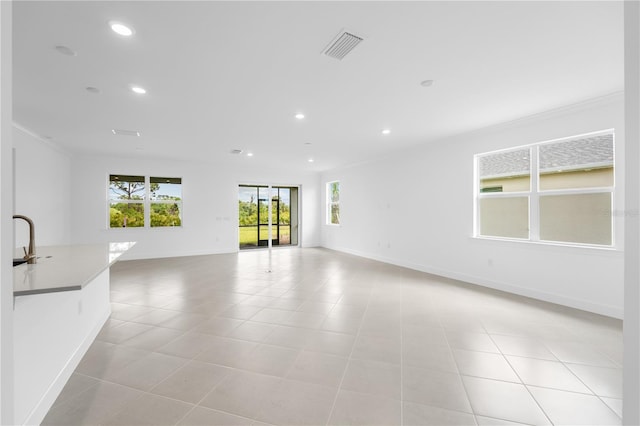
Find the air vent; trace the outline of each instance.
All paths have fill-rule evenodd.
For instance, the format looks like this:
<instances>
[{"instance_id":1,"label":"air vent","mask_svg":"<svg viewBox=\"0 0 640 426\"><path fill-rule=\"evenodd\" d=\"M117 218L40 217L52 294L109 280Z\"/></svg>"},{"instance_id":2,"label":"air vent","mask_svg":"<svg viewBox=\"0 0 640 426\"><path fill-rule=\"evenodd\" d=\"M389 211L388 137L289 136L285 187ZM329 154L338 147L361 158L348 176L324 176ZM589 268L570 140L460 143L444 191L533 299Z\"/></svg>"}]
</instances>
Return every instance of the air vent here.
<instances>
[{"instance_id":1,"label":"air vent","mask_svg":"<svg viewBox=\"0 0 640 426\"><path fill-rule=\"evenodd\" d=\"M344 30L339 33L323 52L327 56L340 60L341 60L355 48L364 38L357 36L350 32Z\"/></svg>"},{"instance_id":2,"label":"air vent","mask_svg":"<svg viewBox=\"0 0 640 426\"><path fill-rule=\"evenodd\" d=\"M111 130L114 135L131 136L140 137L141 135L139 131L131 130L113 129Z\"/></svg>"},{"instance_id":3,"label":"air vent","mask_svg":"<svg viewBox=\"0 0 640 426\"><path fill-rule=\"evenodd\" d=\"M231 154L238 155L242 153L244 151L241 149L234 149L230 151Z\"/></svg>"}]
</instances>

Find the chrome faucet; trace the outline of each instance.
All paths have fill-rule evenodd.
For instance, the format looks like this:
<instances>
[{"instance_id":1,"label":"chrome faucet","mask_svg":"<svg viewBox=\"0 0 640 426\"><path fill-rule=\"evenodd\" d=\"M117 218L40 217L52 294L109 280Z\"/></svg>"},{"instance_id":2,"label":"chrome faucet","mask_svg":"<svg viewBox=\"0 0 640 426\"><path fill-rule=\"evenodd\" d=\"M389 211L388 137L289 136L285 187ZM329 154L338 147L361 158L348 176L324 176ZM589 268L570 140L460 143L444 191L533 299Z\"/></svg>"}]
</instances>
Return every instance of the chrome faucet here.
<instances>
[{"instance_id":1,"label":"chrome faucet","mask_svg":"<svg viewBox=\"0 0 640 426\"><path fill-rule=\"evenodd\" d=\"M28 250L24 246L23 249L25 254L24 258L28 264L32 264L36 263L35 233L35 228L34 224L32 220L26 216L22 215L13 215L13 219L20 219L24 220L28 223L29 229L29 245Z\"/></svg>"}]
</instances>

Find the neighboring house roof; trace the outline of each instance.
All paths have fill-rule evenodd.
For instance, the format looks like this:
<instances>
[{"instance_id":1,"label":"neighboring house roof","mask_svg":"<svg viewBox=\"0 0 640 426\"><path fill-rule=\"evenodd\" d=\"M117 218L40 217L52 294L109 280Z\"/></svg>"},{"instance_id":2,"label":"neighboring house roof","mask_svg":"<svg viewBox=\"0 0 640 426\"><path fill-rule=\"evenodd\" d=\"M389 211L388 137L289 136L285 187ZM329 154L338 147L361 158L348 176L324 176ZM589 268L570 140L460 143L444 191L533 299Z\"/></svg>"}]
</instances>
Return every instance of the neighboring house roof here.
<instances>
[{"instance_id":1,"label":"neighboring house roof","mask_svg":"<svg viewBox=\"0 0 640 426\"><path fill-rule=\"evenodd\" d=\"M607 133L539 145L539 161L541 173L550 172L577 170L589 168L612 167L614 158L613 133ZM494 178L512 176L520 176L529 174L530 166L530 159L529 148L511 151L501 152L486 155L479 157L479 173L481 178Z\"/></svg>"},{"instance_id":2,"label":"neighboring house roof","mask_svg":"<svg viewBox=\"0 0 640 426\"><path fill-rule=\"evenodd\" d=\"M479 157L479 170L481 178L492 178L512 176L519 176L529 174L530 168L530 153L529 149L520 149L520 150L494 153Z\"/></svg>"}]
</instances>

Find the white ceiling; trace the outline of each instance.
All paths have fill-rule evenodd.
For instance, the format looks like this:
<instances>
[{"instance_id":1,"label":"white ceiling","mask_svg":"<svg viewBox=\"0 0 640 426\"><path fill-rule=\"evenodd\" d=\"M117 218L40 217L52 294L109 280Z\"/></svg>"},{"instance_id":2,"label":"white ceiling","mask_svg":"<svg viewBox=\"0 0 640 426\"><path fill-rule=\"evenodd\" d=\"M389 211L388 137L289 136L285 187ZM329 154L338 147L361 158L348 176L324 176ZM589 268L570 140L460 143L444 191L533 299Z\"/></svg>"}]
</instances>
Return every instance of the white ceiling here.
<instances>
[{"instance_id":1,"label":"white ceiling","mask_svg":"<svg viewBox=\"0 0 640 426\"><path fill-rule=\"evenodd\" d=\"M396 150L623 90L623 2L360 2L261 2L109 1L44 2L18 1L13 3L14 122L72 152L207 161L317 171L365 160ZM322 55L323 50L342 28L366 39L341 61ZM128 23L136 30L129 39L114 34L106 23L112 19ZM113 128L141 131L141 137L112 135ZM54 49L61 44L77 52L77 56L64 56ZM147 88L147 95L136 95L128 89L132 83ZM236 148L255 153L253 157L230 155L229 151ZM421 87L421 80L434 79L432 87ZM100 95L85 91L88 86L100 88ZM307 115L303 121L293 118L298 111ZM392 129L390 135L381 135L382 128Z\"/></svg>"}]
</instances>

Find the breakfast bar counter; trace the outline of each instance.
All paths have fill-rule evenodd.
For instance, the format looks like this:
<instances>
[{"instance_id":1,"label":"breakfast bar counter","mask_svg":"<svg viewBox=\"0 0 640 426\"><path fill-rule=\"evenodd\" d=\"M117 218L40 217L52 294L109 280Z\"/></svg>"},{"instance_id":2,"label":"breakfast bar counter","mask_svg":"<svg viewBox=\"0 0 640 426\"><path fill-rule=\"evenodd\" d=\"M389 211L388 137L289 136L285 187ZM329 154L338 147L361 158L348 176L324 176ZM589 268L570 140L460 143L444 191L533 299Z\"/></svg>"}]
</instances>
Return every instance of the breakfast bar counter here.
<instances>
[{"instance_id":1,"label":"breakfast bar counter","mask_svg":"<svg viewBox=\"0 0 640 426\"><path fill-rule=\"evenodd\" d=\"M111 313L110 296L110 266L136 243L134 242L87 245L37 247L37 260L35 264L22 264L14 267L14 312L13 316L14 364L14 424L40 424Z\"/></svg>"},{"instance_id":2,"label":"breakfast bar counter","mask_svg":"<svg viewBox=\"0 0 640 426\"><path fill-rule=\"evenodd\" d=\"M102 244L82 245L46 246L37 248L37 264L24 264L14 267L14 296L74 290L79 290L88 284L101 273L108 268L123 254L135 245L135 242L115 242Z\"/></svg>"}]
</instances>

